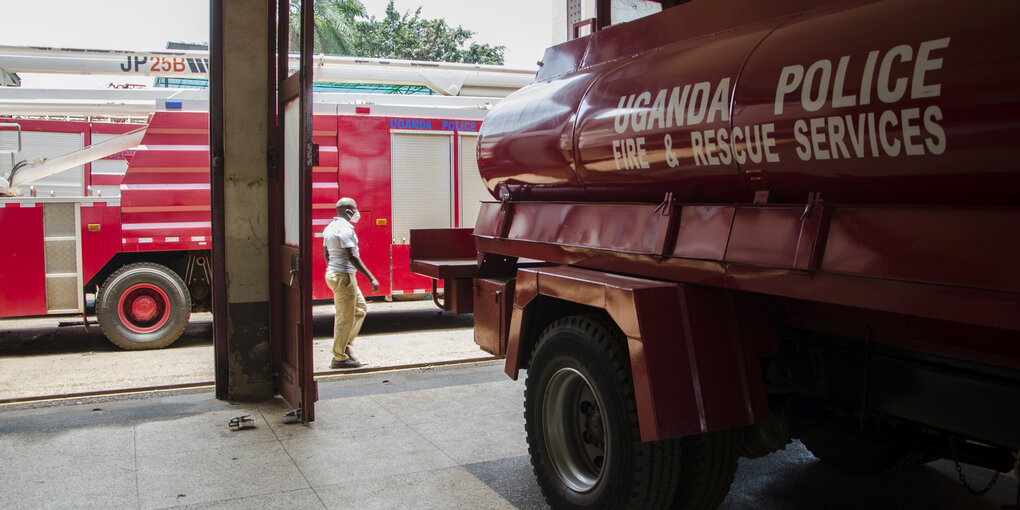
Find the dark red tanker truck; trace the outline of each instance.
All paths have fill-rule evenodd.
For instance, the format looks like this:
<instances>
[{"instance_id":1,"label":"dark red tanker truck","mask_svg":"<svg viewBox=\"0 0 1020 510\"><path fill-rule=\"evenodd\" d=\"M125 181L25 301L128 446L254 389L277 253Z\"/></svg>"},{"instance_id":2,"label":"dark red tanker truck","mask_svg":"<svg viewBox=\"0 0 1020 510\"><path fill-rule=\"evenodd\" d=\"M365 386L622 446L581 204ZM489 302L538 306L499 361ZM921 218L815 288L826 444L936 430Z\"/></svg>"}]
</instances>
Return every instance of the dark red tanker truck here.
<instances>
[{"instance_id":1,"label":"dark red tanker truck","mask_svg":"<svg viewBox=\"0 0 1020 510\"><path fill-rule=\"evenodd\" d=\"M819 459L848 471L867 475L940 457L1003 471L1015 469L1020 438L1020 4L1014 1L825 1L693 0L634 21L613 25L600 13L595 32L548 49L535 83L511 95L487 115L478 146L478 169L496 201L484 204L473 230L419 231L412 236L412 270L445 282L444 309L474 313L476 342L506 359L506 373L513 378L526 369L526 429L534 470L547 500L556 508L714 508L727 493L738 456L761 457L798 437Z\"/></svg>"}]
</instances>

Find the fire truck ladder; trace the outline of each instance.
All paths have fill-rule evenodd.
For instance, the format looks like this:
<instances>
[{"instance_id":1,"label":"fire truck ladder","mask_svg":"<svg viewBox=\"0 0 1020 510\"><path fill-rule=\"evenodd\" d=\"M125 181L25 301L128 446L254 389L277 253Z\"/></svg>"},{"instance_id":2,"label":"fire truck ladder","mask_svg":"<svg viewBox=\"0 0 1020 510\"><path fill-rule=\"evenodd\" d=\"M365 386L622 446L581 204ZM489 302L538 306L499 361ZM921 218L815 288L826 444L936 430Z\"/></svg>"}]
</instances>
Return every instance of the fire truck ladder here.
<instances>
[{"instance_id":1,"label":"fire truck ladder","mask_svg":"<svg viewBox=\"0 0 1020 510\"><path fill-rule=\"evenodd\" d=\"M535 71L487 65L370 59L319 55L316 59L314 79L319 82L373 84L380 85L426 87L439 95L414 95L332 92L315 92L316 104L381 105L392 107L420 106L430 108L487 109L500 98L534 81ZM190 111L204 111L208 108L207 90L160 88L134 89L97 89L89 90L24 88L19 86L0 86L0 113L15 116L115 116L142 122L149 113L172 108ZM112 75L118 78L144 76L163 77L208 78L208 53L201 51L140 52L111 50L84 50L5 46L0 46L0 72L49 73L87 75ZM290 65L298 65L295 56Z\"/></svg>"},{"instance_id":2,"label":"fire truck ladder","mask_svg":"<svg viewBox=\"0 0 1020 510\"><path fill-rule=\"evenodd\" d=\"M503 97L511 92L531 83L536 75L534 70L515 69L491 65L372 59L355 57L316 55L312 79L319 82L407 85L425 86L441 95L452 96ZM110 50L94 50L0 46L0 70L9 72L74 74L85 75L148 76L190 78L208 78L209 52L177 50L152 52ZM297 69L298 57L292 54L289 65Z\"/></svg>"},{"instance_id":3,"label":"fire truck ladder","mask_svg":"<svg viewBox=\"0 0 1020 510\"><path fill-rule=\"evenodd\" d=\"M20 162L12 167L11 172L6 176L0 177L0 195L6 194L32 182L77 166L96 161L108 156L139 146L144 136L147 127L142 126L135 130L60 156L49 158L36 158ZM0 128L17 126L18 140L17 144L20 148L20 126L16 123L2 123Z\"/></svg>"}]
</instances>

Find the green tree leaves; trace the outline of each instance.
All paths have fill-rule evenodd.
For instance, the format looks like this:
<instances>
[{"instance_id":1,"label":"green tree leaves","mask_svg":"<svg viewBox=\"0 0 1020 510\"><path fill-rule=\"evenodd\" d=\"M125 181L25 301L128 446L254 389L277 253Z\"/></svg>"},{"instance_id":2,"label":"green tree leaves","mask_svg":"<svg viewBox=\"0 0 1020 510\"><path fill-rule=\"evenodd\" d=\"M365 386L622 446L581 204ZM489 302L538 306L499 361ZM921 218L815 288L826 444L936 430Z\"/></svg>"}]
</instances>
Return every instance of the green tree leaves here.
<instances>
[{"instance_id":1,"label":"green tree leaves","mask_svg":"<svg viewBox=\"0 0 1020 510\"><path fill-rule=\"evenodd\" d=\"M380 21L373 17L368 21L357 22L357 30L361 38L359 48L362 56L377 58L389 58L413 60L455 62L490 64L503 64L505 47L474 43L465 48L465 44L474 33L460 26L451 27L442 19L424 19L420 16L421 10L420 6L412 15L408 12L401 14L395 8L392 0L387 5L385 17Z\"/></svg>"},{"instance_id":2,"label":"green tree leaves","mask_svg":"<svg viewBox=\"0 0 1020 510\"><path fill-rule=\"evenodd\" d=\"M355 18L367 16L364 6L359 0L317 0L314 5L314 13L315 37L313 41L313 52L339 55L355 55L356 45L358 38ZM300 43L300 4L298 0L290 0L290 15L289 19L290 37L290 51L297 51Z\"/></svg>"},{"instance_id":3,"label":"green tree leaves","mask_svg":"<svg viewBox=\"0 0 1020 510\"><path fill-rule=\"evenodd\" d=\"M314 10L315 28L314 51L329 54L377 58L492 64L500 65L504 63L505 46L473 43L464 47L475 33L460 26L451 27L442 19L423 19L420 6L412 16L409 11L401 14L395 8L392 0L388 3L384 19L369 18L360 0L316 0ZM297 50L299 22L299 3L295 0L290 0L291 14L290 20L291 40L291 50Z\"/></svg>"}]
</instances>

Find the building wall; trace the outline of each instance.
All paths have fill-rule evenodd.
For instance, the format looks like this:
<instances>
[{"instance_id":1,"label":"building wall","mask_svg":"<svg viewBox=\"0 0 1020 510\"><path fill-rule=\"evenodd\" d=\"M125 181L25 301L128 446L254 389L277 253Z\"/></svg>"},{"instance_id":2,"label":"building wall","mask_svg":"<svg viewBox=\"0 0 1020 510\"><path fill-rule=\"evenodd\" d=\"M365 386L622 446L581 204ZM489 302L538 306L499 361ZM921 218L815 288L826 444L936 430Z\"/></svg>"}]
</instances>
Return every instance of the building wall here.
<instances>
[{"instance_id":1,"label":"building wall","mask_svg":"<svg viewBox=\"0 0 1020 510\"><path fill-rule=\"evenodd\" d=\"M620 23L640 18L660 11L662 6L657 2L642 0L612 0L612 17L613 23ZM558 44L566 41L570 36L570 29L567 23L568 4L572 0L551 0L552 44ZM579 0L581 11L581 20L595 17L595 0ZM580 35L585 35L587 31L582 31Z\"/></svg>"}]
</instances>

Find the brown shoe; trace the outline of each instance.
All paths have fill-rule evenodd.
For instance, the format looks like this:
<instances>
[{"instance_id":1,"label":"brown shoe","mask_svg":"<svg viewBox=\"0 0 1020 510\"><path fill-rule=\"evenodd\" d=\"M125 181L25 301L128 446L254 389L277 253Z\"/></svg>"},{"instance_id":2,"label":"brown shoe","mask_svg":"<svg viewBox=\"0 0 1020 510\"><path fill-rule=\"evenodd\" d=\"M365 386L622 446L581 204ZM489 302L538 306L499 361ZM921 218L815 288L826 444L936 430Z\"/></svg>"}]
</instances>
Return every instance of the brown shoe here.
<instances>
[{"instance_id":1,"label":"brown shoe","mask_svg":"<svg viewBox=\"0 0 1020 510\"><path fill-rule=\"evenodd\" d=\"M331 369L349 369L358 368L364 365L364 363L351 359L341 361L334 358L331 363L330 366Z\"/></svg>"},{"instance_id":2,"label":"brown shoe","mask_svg":"<svg viewBox=\"0 0 1020 510\"><path fill-rule=\"evenodd\" d=\"M345 353L349 360L351 360L355 362L359 362L360 360L356 357L354 355L350 346L349 345L345 347Z\"/></svg>"}]
</instances>

